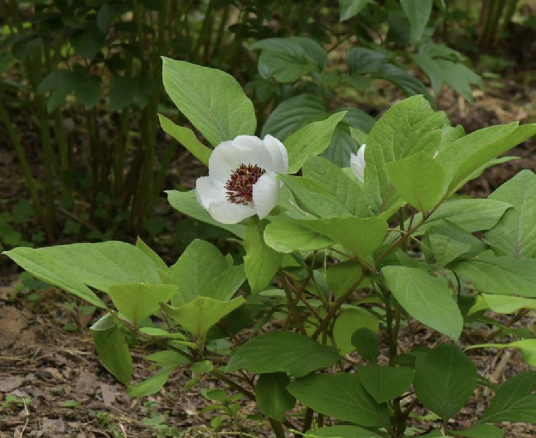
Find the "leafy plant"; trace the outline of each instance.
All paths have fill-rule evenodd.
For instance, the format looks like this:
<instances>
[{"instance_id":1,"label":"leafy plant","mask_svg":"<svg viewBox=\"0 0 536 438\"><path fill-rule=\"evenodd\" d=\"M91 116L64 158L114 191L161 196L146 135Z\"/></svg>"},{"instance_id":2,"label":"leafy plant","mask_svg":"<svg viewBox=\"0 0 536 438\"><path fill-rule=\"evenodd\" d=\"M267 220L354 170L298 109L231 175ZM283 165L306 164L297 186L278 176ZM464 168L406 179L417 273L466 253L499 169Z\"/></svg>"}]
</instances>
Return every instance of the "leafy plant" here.
<instances>
[{"instance_id":1,"label":"leafy plant","mask_svg":"<svg viewBox=\"0 0 536 438\"><path fill-rule=\"evenodd\" d=\"M207 148L210 191L198 180L197 192L167 192L172 205L183 213L231 232L243 244L245 255L238 261L206 241L194 240L173 266L169 266L140 239L135 246L116 241L40 248L18 248L4 253L34 276L79 297L106 313L90 328L103 365L123 383L130 395L140 397L158 392L177 368L189 369L191 377L184 390L199 384L204 375L218 379L231 390L255 402L278 438L286 437L289 431L305 437L405 437L413 410L420 404L436 415L439 430L429 435L502 436L495 422L536 422L534 371L516 375L499 387L489 384L463 349L459 339L476 321L502 329L504 324L486 310L491 309L520 318L519 311L533 308L536 295L535 233L536 197L532 195L534 173L527 170L510 180L487 199L458 199L457 189L503 159L497 157L536 134L536 124L491 126L466 135L460 127L452 127L444 113L434 111L424 96L416 95L391 106L366 135L364 183L352 171L319 157L332 143L333 126L342 123L342 116L311 123L291 133L284 144L252 136L256 120L251 102L225 72L166 58L163 74L166 90L179 109L213 145L194 144L192 152ZM496 392L487 411L466 431L450 431L449 422L469 401L479 384ZM125 334L129 332L160 349L146 356L155 373L143 382L132 383L132 360ZM514 343L475 344L468 348L519 348L526 362L534 364L535 342L514 331ZM401 340L408 329L434 332L434 348L424 343L407 348ZM221 391L210 395L235 416L239 409L235 397ZM280 163L277 185L264 186L267 164ZM228 358L225 349L207 348L214 340L231 339L235 347ZM490 336L489 342L503 334L501 329Z\"/></svg>"}]
</instances>

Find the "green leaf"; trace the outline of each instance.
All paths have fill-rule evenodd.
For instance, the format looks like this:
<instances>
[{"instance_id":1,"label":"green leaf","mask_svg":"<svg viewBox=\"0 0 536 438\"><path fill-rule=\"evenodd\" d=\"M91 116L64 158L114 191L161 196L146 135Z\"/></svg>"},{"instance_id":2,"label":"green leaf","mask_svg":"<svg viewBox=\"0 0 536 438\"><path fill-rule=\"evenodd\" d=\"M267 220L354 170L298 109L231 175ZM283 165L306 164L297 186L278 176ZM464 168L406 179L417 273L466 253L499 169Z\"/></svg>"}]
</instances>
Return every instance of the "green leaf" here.
<instances>
[{"instance_id":1,"label":"green leaf","mask_svg":"<svg viewBox=\"0 0 536 438\"><path fill-rule=\"evenodd\" d=\"M433 349L418 361L415 373L414 386L416 394L423 405L439 416L445 421L449 419L464 406L471 396L477 384L477 373L476 368L469 358L455 346L451 344L445 344Z\"/></svg>"},{"instance_id":2,"label":"green leaf","mask_svg":"<svg viewBox=\"0 0 536 438\"><path fill-rule=\"evenodd\" d=\"M299 222L291 219L285 219L272 222L265 229L264 234L264 238L267 245L276 251L284 253L291 253L297 251L307 251L321 249L328 247L334 244L332 240L320 234L301 226Z\"/></svg>"},{"instance_id":3,"label":"green leaf","mask_svg":"<svg viewBox=\"0 0 536 438\"><path fill-rule=\"evenodd\" d=\"M289 173L296 173L304 164L308 156L321 154L330 145L334 131L337 125L345 116L347 112L340 112L330 116L325 120L311 123L297 131L285 140L284 142L288 152L289 164Z\"/></svg>"},{"instance_id":4,"label":"green leaf","mask_svg":"<svg viewBox=\"0 0 536 438\"><path fill-rule=\"evenodd\" d=\"M362 270L360 266L353 261L348 261L339 263L329 266L329 267L326 273L326 280L329 287L333 293L335 298L338 298L348 291L348 290L362 274ZM363 280L360 286L365 286L368 281Z\"/></svg>"},{"instance_id":5,"label":"green leaf","mask_svg":"<svg viewBox=\"0 0 536 438\"><path fill-rule=\"evenodd\" d=\"M379 321L373 314L364 309L356 307L357 308L347 308L342 311L335 321L333 329L333 337L334 339L340 354L344 355L348 354L354 350L354 347L352 343L352 335L358 330L364 328L368 329L374 332L378 332L379 328Z\"/></svg>"},{"instance_id":6,"label":"green leaf","mask_svg":"<svg viewBox=\"0 0 536 438\"><path fill-rule=\"evenodd\" d=\"M228 225L215 221L209 214L198 202L196 198L195 189L187 192L182 192L175 190L165 191L168 196L168 201L173 208L186 215L198 220L226 230L241 238L244 238L246 227L243 225L238 224L234 225Z\"/></svg>"},{"instance_id":7,"label":"green leaf","mask_svg":"<svg viewBox=\"0 0 536 438\"><path fill-rule=\"evenodd\" d=\"M365 258L382 245L387 231L387 222L378 218L360 218L350 217L348 218L306 219L298 221L301 225L327 237L349 250L354 255L358 257Z\"/></svg>"},{"instance_id":8,"label":"green leaf","mask_svg":"<svg viewBox=\"0 0 536 438\"><path fill-rule=\"evenodd\" d=\"M519 126L517 121L507 125L499 125L478 130L448 145L439 151L437 161L441 163L446 170L449 193L456 191L462 183L466 182L478 169L494 158L531 137L536 133L536 124L530 124Z\"/></svg>"},{"instance_id":9,"label":"green leaf","mask_svg":"<svg viewBox=\"0 0 536 438\"><path fill-rule=\"evenodd\" d=\"M311 156L307 158L303 170L303 174L305 178L313 180L324 188L325 191L334 197L353 215L359 217L370 217L370 212L365 195L356 178L352 178L345 173L337 166L325 159L319 157Z\"/></svg>"},{"instance_id":10,"label":"green leaf","mask_svg":"<svg viewBox=\"0 0 536 438\"><path fill-rule=\"evenodd\" d=\"M340 19L338 20L341 22L349 19L359 14L367 5L372 0L339 0Z\"/></svg>"},{"instance_id":11,"label":"green leaf","mask_svg":"<svg viewBox=\"0 0 536 438\"><path fill-rule=\"evenodd\" d=\"M271 373L269 374L261 374L256 384L255 391L256 401L260 411L265 415L280 422L284 421L284 413L293 409L297 400L288 392L286 388L290 381L289 377L283 373Z\"/></svg>"},{"instance_id":12,"label":"green leaf","mask_svg":"<svg viewBox=\"0 0 536 438\"><path fill-rule=\"evenodd\" d=\"M450 266L453 271L470 279L478 290L485 293L504 295L519 295L527 297L536 297L536 259L517 259L510 257L482 257L478 259L457 262Z\"/></svg>"},{"instance_id":13,"label":"green leaf","mask_svg":"<svg viewBox=\"0 0 536 438\"><path fill-rule=\"evenodd\" d=\"M536 339L524 339L522 340L516 341L506 344L500 344L492 343L471 345L470 347L466 348L466 350L470 350L478 348L494 348L501 349L510 348L519 349L522 353L523 357L523 361L533 367L536 367Z\"/></svg>"},{"instance_id":14,"label":"green leaf","mask_svg":"<svg viewBox=\"0 0 536 438\"><path fill-rule=\"evenodd\" d=\"M412 369L408 367L393 367L373 365L367 366L360 366L357 373L361 383L368 393L374 398L377 403L384 403L402 395L409 389L413 381L414 373Z\"/></svg>"},{"instance_id":15,"label":"green leaf","mask_svg":"<svg viewBox=\"0 0 536 438\"><path fill-rule=\"evenodd\" d=\"M113 2L111 3L104 3L100 8L97 14L97 26L103 33L107 33L109 31L112 21L128 11L128 7L127 4L119 2Z\"/></svg>"},{"instance_id":16,"label":"green leaf","mask_svg":"<svg viewBox=\"0 0 536 438\"><path fill-rule=\"evenodd\" d=\"M509 203L514 207L508 210L496 226L485 234L485 240L498 254L519 258L536 256L536 176L532 171L523 170L492 193L488 198Z\"/></svg>"},{"instance_id":17,"label":"green leaf","mask_svg":"<svg viewBox=\"0 0 536 438\"><path fill-rule=\"evenodd\" d=\"M410 204L421 211L428 211L438 203L443 195L445 182L445 172L442 166L429 155L423 152L420 152L407 158L391 162L385 165L385 170L390 181L396 189L401 197Z\"/></svg>"},{"instance_id":18,"label":"green leaf","mask_svg":"<svg viewBox=\"0 0 536 438\"><path fill-rule=\"evenodd\" d=\"M378 405L374 400L365 390L361 384L358 376L354 374L315 374L295 381L287 387L288 391L302 403L317 412L344 421L348 421L365 427L380 427L389 425L389 418L386 405Z\"/></svg>"},{"instance_id":19,"label":"green leaf","mask_svg":"<svg viewBox=\"0 0 536 438\"><path fill-rule=\"evenodd\" d=\"M193 300L177 308L172 307L165 304L161 304L162 310L176 322L191 333L198 341L206 339L206 335L209 329L223 318L234 310L242 305L245 301L243 297L238 297L230 301L226 302L219 301L208 297L198 296Z\"/></svg>"},{"instance_id":20,"label":"green leaf","mask_svg":"<svg viewBox=\"0 0 536 438\"><path fill-rule=\"evenodd\" d=\"M112 315L108 313L97 321L90 329L94 340L98 355L104 366L121 382L127 386L132 376L132 360L128 346L123 333L116 323Z\"/></svg>"},{"instance_id":21,"label":"green leaf","mask_svg":"<svg viewBox=\"0 0 536 438\"><path fill-rule=\"evenodd\" d=\"M163 367L156 373L147 379L143 381L129 387L126 392L130 397L143 397L154 394L160 391L165 384L168 380L173 367Z\"/></svg>"},{"instance_id":22,"label":"green leaf","mask_svg":"<svg viewBox=\"0 0 536 438\"><path fill-rule=\"evenodd\" d=\"M219 70L192 64L163 57L163 79L164 87L171 99L177 107L211 144L215 146L224 141L233 139L239 135L255 135L256 119L252 102L247 98L237 81L231 76Z\"/></svg>"},{"instance_id":23,"label":"green leaf","mask_svg":"<svg viewBox=\"0 0 536 438\"><path fill-rule=\"evenodd\" d=\"M154 251L138 236L136 242L135 246L145 254L153 263L156 268L161 270L167 272L168 268L166 264L158 254Z\"/></svg>"},{"instance_id":24,"label":"green leaf","mask_svg":"<svg viewBox=\"0 0 536 438\"><path fill-rule=\"evenodd\" d=\"M441 113L435 113L428 102L421 96L414 96L398 103L391 107L376 123L367 137L367 146L365 154L365 158L367 165L365 169L365 192L369 197L369 203L376 212L389 209L397 201L391 188L384 168L387 163L408 157L422 151L432 153L436 150L441 139L440 129L445 123L445 116Z\"/></svg>"},{"instance_id":25,"label":"green leaf","mask_svg":"<svg viewBox=\"0 0 536 438\"><path fill-rule=\"evenodd\" d=\"M205 296L222 301L229 301L235 293L242 285L246 279L246 273L245 275L244 265L238 265L236 266L232 266L215 277L209 284L200 294L201 296Z\"/></svg>"},{"instance_id":26,"label":"green leaf","mask_svg":"<svg viewBox=\"0 0 536 438\"><path fill-rule=\"evenodd\" d=\"M212 151L201 143L197 138L193 131L185 127L180 127L164 116L160 114L158 115L162 129L181 144L193 155L204 164L208 166L208 161Z\"/></svg>"},{"instance_id":27,"label":"green leaf","mask_svg":"<svg viewBox=\"0 0 536 438\"><path fill-rule=\"evenodd\" d=\"M358 426L353 426L343 425L341 426L337 426L325 427L317 429L316 430L307 432L304 436L306 438L383 438L383 436L370 431L366 429L362 428Z\"/></svg>"},{"instance_id":28,"label":"green leaf","mask_svg":"<svg viewBox=\"0 0 536 438\"><path fill-rule=\"evenodd\" d=\"M404 12L410 24L410 35L411 43L414 44L420 40L426 28L432 10L433 0L400 0Z\"/></svg>"},{"instance_id":29,"label":"green leaf","mask_svg":"<svg viewBox=\"0 0 536 438\"><path fill-rule=\"evenodd\" d=\"M74 32L70 38L70 41L76 53L80 54L83 58L93 59L100 52L106 41L106 36L95 24L85 29Z\"/></svg>"},{"instance_id":30,"label":"green leaf","mask_svg":"<svg viewBox=\"0 0 536 438\"><path fill-rule=\"evenodd\" d=\"M261 291L271 284L274 277L281 266L283 256L267 245L263 239L264 226L257 221L250 221L248 225L244 242L244 247L246 254L244 257L245 273L253 294Z\"/></svg>"},{"instance_id":31,"label":"green leaf","mask_svg":"<svg viewBox=\"0 0 536 438\"><path fill-rule=\"evenodd\" d=\"M324 346L309 337L295 333L273 332L256 337L238 348L225 369L232 372L244 368L249 372L255 374L286 372L295 377L302 377L313 371L333 365L341 358L334 348Z\"/></svg>"},{"instance_id":32,"label":"green leaf","mask_svg":"<svg viewBox=\"0 0 536 438\"><path fill-rule=\"evenodd\" d=\"M478 424L466 430L458 431L448 431L448 433L454 436L461 436L465 438L503 438L503 432L500 428L487 424Z\"/></svg>"},{"instance_id":33,"label":"green leaf","mask_svg":"<svg viewBox=\"0 0 536 438\"><path fill-rule=\"evenodd\" d=\"M352 336L351 340L352 344L360 355L366 360L371 363L375 363L380 354L378 346L378 338L374 332L366 328L361 328L356 331Z\"/></svg>"},{"instance_id":34,"label":"green leaf","mask_svg":"<svg viewBox=\"0 0 536 438\"><path fill-rule=\"evenodd\" d=\"M480 421L483 423L493 423L506 421L511 422L536 424L536 394L533 393L536 386L536 371L529 371L517 375L506 381L497 391L488 409L484 414Z\"/></svg>"},{"instance_id":35,"label":"green leaf","mask_svg":"<svg viewBox=\"0 0 536 438\"><path fill-rule=\"evenodd\" d=\"M422 323L446 335L455 340L459 338L463 327L463 319L459 309L445 281L431 276L424 270L417 268L411 268L400 266L387 266L382 269L388 287L399 303L410 315Z\"/></svg>"},{"instance_id":36,"label":"green leaf","mask_svg":"<svg viewBox=\"0 0 536 438\"><path fill-rule=\"evenodd\" d=\"M444 81L455 91L465 98L468 102L472 103L474 102L472 88L471 90L471 85L477 85L479 88L484 89L484 83L481 77L461 62L454 62L442 59L438 59L434 61L441 70Z\"/></svg>"},{"instance_id":37,"label":"green leaf","mask_svg":"<svg viewBox=\"0 0 536 438\"><path fill-rule=\"evenodd\" d=\"M112 301L120 314L124 316L132 322L136 329L141 321L157 312L160 308L159 304L168 302L176 293L179 288L175 285L161 284L159 285L139 283L132 284L110 285L108 293Z\"/></svg>"},{"instance_id":38,"label":"green leaf","mask_svg":"<svg viewBox=\"0 0 536 438\"><path fill-rule=\"evenodd\" d=\"M411 59L415 62L420 69L423 70L430 79L432 88L434 92L434 95L438 95L441 89L443 82L443 72L435 60L429 56L422 54L410 54ZM471 96L472 99L472 93Z\"/></svg>"},{"instance_id":39,"label":"green leaf","mask_svg":"<svg viewBox=\"0 0 536 438\"><path fill-rule=\"evenodd\" d=\"M151 336L158 337L170 338L175 339L184 340L187 338L182 333L176 332L171 332L155 327L143 327L139 328L140 332Z\"/></svg>"},{"instance_id":40,"label":"green leaf","mask_svg":"<svg viewBox=\"0 0 536 438\"><path fill-rule=\"evenodd\" d=\"M475 313L481 310L490 310L495 313L504 314L512 314L517 312L522 309L527 309L536 310L536 299L531 299L505 295L498 295L482 294L477 297L477 301L470 309L469 314Z\"/></svg>"}]
</instances>

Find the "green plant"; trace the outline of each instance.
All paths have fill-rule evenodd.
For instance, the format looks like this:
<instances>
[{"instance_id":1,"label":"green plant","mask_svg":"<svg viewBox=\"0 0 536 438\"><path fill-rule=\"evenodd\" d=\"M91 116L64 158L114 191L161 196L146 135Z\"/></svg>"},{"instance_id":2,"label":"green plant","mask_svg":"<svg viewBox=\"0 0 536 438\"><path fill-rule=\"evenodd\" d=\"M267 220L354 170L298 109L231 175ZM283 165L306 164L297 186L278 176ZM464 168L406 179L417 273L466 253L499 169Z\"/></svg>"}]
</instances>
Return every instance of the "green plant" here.
<instances>
[{"instance_id":1,"label":"green plant","mask_svg":"<svg viewBox=\"0 0 536 438\"><path fill-rule=\"evenodd\" d=\"M524 331L503 331L535 307L536 289L536 192L536 174L525 169L485 199L457 198L456 191L487 168L510 159L498 156L536 134L536 124L492 126L466 135L461 127L452 127L444 113L434 111L423 96L413 96L394 105L376 122L366 137L363 184L353 173L317 156L329 146L334 129L344 116L343 112L295 131L282 146L276 139L254 137L256 121L253 105L232 77L218 70L166 59L163 74L167 93L191 123L216 149L201 144L192 131L165 120L167 130L186 134L188 150L208 163L210 179L199 179L196 193L168 191L169 202L179 211L233 233L242 243L246 255L238 262L206 241L194 240L171 268L139 238L135 246L116 241L40 248L18 248L4 253L33 275L87 301L106 313L90 328L102 363L127 389L128 394L139 397L157 393L177 367L188 368L193 376L182 390L193 388L205 375L219 380L233 391L255 402L278 438L286 437L290 431L305 437L405 437L414 408L421 405L436 415L435 430L429 436L465 435L480 438L502 435L497 422L536 422L535 371L517 374L498 387L479 373L466 350L489 348L520 349L527 363L535 366L536 341ZM449 422L471 399L478 384L495 392L490 405L467 431L450 431ZM148 379L132 384L132 362L126 332L160 349L146 356L156 372ZM472 321L498 328L483 342L462 346L461 333L472 333ZM426 328L434 334L434 345L425 342L405 348L402 337ZM224 350L207 349L208 341L228 338L235 344L230 359ZM513 316L506 325L490 311ZM234 398L230 404L220 403L236 416ZM303 409L289 418L298 401ZM275 186L269 169L279 172Z\"/></svg>"}]
</instances>

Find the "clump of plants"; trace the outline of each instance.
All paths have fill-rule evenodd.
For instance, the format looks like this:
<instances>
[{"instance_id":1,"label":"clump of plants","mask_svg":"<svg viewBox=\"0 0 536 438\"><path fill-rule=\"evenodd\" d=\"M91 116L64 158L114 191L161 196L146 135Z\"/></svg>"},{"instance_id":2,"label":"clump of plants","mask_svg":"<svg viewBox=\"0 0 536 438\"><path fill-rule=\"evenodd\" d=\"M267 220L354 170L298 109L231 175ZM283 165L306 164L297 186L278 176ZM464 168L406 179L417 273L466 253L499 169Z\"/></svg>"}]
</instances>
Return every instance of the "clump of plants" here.
<instances>
[{"instance_id":1,"label":"clump of plants","mask_svg":"<svg viewBox=\"0 0 536 438\"><path fill-rule=\"evenodd\" d=\"M368 134L352 129L352 136L365 145L344 169L321 157L346 112L339 112L296 130L282 142L275 137L256 138L255 107L232 77L221 71L164 58L163 83L172 101L209 144L202 143L194 132L161 116L162 126L208 167L207 175L197 180L195 191L167 191L170 204L184 214L232 232L244 252L226 256L209 242L195 239L171 267L139 238L135 246L122 242L65 245L38 249L18 248L4 253L34 276L79 297L105 313L90 329L102 364L125 385L130 396L141 397L158 392L176 369L190 369L192 379L176 391L188 391L208 375L255 403L278 438L290 436L368 438L415 436L407 427L418 406L435 414L434 431L420 431L426 436L502 437L498 422L536 422L536 371L520 373L498 387L478 372L467 349L520 349L527 364L535 365L536 342L528 331L511 331L508 338L503 337L504 319L497 319L496 314L512 315L513 321L536 304L536 174L525 169L485 199L458 198L456 191L487 168L509 159L497 157L536 134L536 124L491 126L466 135L461 127L452 127L444 113L434 111L423 96L414 96L396 103L376 122ZM486 411L466 430L451 430L451 421L470 400L479 385L495 392ZM154 374L145 381L132 382L132 362L127 333L158 347L145 358L154 365ZM472 332L475 321L496 328L485 344L461 344L461 337ZM211 393L215 401L223 406L222 419L239 417L240 397ZM433 342L409 340L409 332L433 331Z\"/></svg>"}]
</instances>

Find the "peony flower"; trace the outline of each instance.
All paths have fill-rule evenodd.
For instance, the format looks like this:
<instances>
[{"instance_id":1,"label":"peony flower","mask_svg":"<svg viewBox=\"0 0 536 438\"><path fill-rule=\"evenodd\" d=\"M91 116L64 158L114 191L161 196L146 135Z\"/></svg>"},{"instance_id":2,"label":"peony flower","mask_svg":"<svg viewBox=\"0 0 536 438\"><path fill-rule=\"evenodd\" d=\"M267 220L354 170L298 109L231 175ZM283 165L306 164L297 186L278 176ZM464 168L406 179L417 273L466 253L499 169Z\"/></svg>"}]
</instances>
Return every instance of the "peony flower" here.
<instances>
[{"instance_id":1,"label":"peony flower","mask_svg":"<svg viewBox=\"0 0 536 438\"><path fill-rule=\"evenodd\" d=\"M196 184L196 197L201 206L208 211L212 218L221 223L228 224L234 224L257 214L261 219L267 216L277 203L279 194L280 184L276 177L276 173L286 174L288 170L288 157L286 148L280 141L267 134L263 140L254 136L241 135L232 140L223 142L216 147L210 157L208 165L209 169L209 176L198 178Z\"/></svg>"},{"instance_id":2,"label":"peony flower","mask_svg":"<svg viewBox=\"0 0 536 438\"><path fill-rule=\"evenodd\" d=\"M364 182L364 174L366 165L365 158L365 154L366 144L363 144L359 149L356 154L351 154L350 161L351 169L357 178L362 182Z\"/></svg>"}]
</instances>

